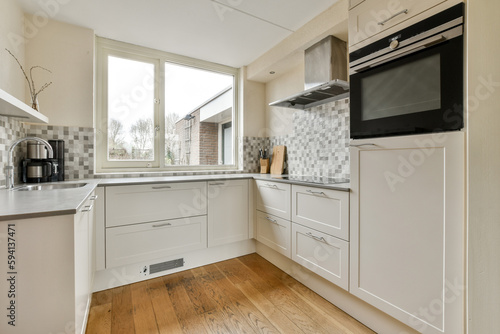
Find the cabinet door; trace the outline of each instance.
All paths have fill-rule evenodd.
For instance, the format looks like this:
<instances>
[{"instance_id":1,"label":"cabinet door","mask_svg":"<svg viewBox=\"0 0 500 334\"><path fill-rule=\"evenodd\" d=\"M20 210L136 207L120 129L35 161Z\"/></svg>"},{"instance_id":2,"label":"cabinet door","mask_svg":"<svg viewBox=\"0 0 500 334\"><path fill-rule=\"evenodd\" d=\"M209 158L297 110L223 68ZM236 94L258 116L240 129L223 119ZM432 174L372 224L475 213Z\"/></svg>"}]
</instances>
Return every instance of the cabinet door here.
<instances>
[{"instance_id":1,"label":"cabinet door","mask_svg":"<svg viewBox=\"0 0 500 334\"><path fill-rule=\"evenodd\" d=\"M207 209L205 194L206 194L206 182L189 182L185 183L169 183L145 185L119 186L114 186L106 187L106 227L120 226L138 223L171 219L202 215L206 215Z\"/></svg>"},{"instance_id":2,"label":"cabinet door","mask_svg":"<svg viewBox=\"0 0 500 334\"><path fill-rule=\"evenodd\" d=\"M256 206L258 210L274 215L287 220L291 220L291 209L290 211L291 200L290 196L291 192L291 185L283 183L258 180L255 181L256 187Z\"/></svg>"},{"instance_id":3,"label":"cabinet door","mask_svg":"<svg viewBox=\"0 0 500 334\"><path fill-rule=\"evenodd\" d=\"M207 221L206 216L197 216L188 218L139 224L119 227L107 228L106 233L106 268L135 263L142 261L148 261L159 258L205 248L207 247Z\"/></svg>"},{"instance_id":4,"label":"cabinet door","mask_svg":"<svg viewBox=\"0 0 500 334\"><path fill-rule=\"evenodd\" d=\"M423 333L463 333L465 225L464 220L464 147L464 134L460 132L455 133L398 137L353 141L353 144L365 144L359 148L351 147L351 227L350 292L401 321Z\"/></svg>"},{"instance_id":5,"label":"cabinet door","mask_svg":"<svg viewBox=\"0 0 500 334\"><path fill-rule=\"evenodd\" d=\"M292 185L292 221L345 240L349 241L349 192L345 191L339 191L328 189Z\"/></svg>"},{"instance_id":6,"label":"cabinet door","mask_svg":"<svg viewBox=\"0 0 500 334\"><path fill-rule=\"evenodd\" d=\"M290 242L291 240L291 222L283 219L263 212L258 211L256 212L257 232L257 240L274 250L290 258L291 254Z\"/></svg>"},{"instance_id":7,"label":"cabinet door","mask_svg":"<svg viewBox=\"0 0 500 334\"><path fill-rule=\"evenodd\" d=\"M344 289L348 291L349 243L345 241L332 236L292 222L292 259L296 262L315 273Z\"/></svg>"},{"instance_id":8,"label":"cabinet door","mask_svg":"<svg viewBox=\"0 0 500 334\"><path fill-rule=\"evenodd\" d=\"M248 206L248 180L231 180L229 181L212 181L208 183L208 190L207 194L208 200L208 246L210 247L248 239L248 234L249 230L248 223L249 219Z\"/></svg>"},{"instance_id":9,"label":"cabinet door","mask_svg":"<svg viewBox=\"0 0 500 334\"><path fill-rule=\"evenodd\" d=\"M390 0L365 0L364 2L352 1L353 8L349 12L349 46L354 45L394 27L394 32L405 28L406 26L402 23L446 1L447 0L421 0L417 1L411 0L400 0L396 1Z\"/></svg>"},{"instance_id":10,"label":"cabinet door","mask_svg":"<svg viewBox=\"0 0 500 334\"><path fill-rule=\"evenodd\" d=\"M83 334L85 329L84 325L86 322L87 311L89 307L91 293L93 274L92 267L93 263L92 259L93 251L93 230L91 225L93 222L92 213L93 215L93 204L89 197L74 218L74 252L75 274L75 333Z\"/></svg>"}]
</instances>

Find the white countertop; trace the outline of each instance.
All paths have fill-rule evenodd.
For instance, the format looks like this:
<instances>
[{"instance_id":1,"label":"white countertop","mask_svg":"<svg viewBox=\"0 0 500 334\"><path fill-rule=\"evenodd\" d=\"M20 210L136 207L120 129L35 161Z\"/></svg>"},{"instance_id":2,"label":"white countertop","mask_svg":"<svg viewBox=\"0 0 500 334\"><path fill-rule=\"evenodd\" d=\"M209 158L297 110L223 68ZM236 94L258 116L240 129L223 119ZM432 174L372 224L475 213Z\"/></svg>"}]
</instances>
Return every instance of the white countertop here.
<instances>
[{"instance_id":1,"label":"white countertop","mask_svg":"<svg viewBox=\"0 0 500 334\"><path fill-rule=\"evenodd\" d=\"M282 175L258 174L224 174L210 175L205 175L172 176L160 177L142 177L120 178L92 179L87 179L76 181L67 181L64 183L86 183L84 187L76 188L33 191L15 191L4 189L0 189L0 221L19 219L25 219L59 215L76 214L83 203L96 187L108 186L135 185L155 183L187 182L244 179L253 179L302 185L344 191L350 191L349 183L329 184L322 184L296 181L281 179Z\"/></svg>"}]
</instances>

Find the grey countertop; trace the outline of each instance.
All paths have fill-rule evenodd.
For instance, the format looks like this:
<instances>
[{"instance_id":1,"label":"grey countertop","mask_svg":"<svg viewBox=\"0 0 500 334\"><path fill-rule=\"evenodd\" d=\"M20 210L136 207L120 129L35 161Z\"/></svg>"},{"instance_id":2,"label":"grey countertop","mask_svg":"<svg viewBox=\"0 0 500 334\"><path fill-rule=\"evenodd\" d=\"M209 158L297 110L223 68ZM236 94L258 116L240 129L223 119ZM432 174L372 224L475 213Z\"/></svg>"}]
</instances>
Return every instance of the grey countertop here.
<instances>
[{"instance_id":1,"label":"grey countertop","mask_svg":"<svg viewBox=\"0 0 500 334\"><path fill-rule=\"evenodd\" d=\"M66 189L35 191L13 191L4 189L0 189L0 221L24 219L59 215L76 214L87 198L97 186L108 186L135 185L155 183L186 182L221 180L248 179L253 179L303 185L345 191L350 191L349 183L329 184L322 184L281 179L285 175L255 174L220 174L216 175L200 175L178 176L154 177L118 178L96 179L88 179L76 181L68 181L65 183L86 183L84 187Z\"/></svg>"},{"instance_id":2,"label":"grey countertop","mask_svg":"<svg viewBox=\"0 0 500 334\"><path fill-rule=\"evenodd\" d=\"M76 214L81 206L96 187L100 180L89 179L77 181L69 181L65 183L87 183L83 187L67 189L32 191L20 191L0 189L0 221L19 219L24 219L71 214Z\"/></svg>"}]
</instances>

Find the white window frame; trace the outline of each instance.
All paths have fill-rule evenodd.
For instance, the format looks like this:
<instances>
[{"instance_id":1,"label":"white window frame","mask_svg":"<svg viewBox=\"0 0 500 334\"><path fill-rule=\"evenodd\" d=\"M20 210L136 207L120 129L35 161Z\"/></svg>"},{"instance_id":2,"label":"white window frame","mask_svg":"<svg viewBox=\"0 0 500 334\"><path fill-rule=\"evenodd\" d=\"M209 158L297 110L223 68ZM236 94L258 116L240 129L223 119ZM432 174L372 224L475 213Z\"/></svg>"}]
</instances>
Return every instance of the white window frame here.
<instances>
[{"instance_id":1,"label":"white window frame","mask_svg":"<svg viewBox=\"0 0 500 334\"><path fill-rule=\"evenodd\" d=\"M95 90L96 100L94 121L97 135L95 148L96 156L96 173L157 172L167 172L229 170L236 170L239 166L239 140L238 131L240 127L241 114L238 101L239 91L239 69L192 58L99 37L96 37L96 75ZM183 165L165 165L164 153L165 147L165 107L164 103L165 93L164 75L166 62L212 71L233 76L233 110L232 114L233 130L233 165L197 165L193 166ZM155 64L155 98L160 102L155 104L155 110L154 125L160 128L155 133L154 143L155 153L153 162L143 161L108 161L108 141L108 115L107 110L108 104L107 87L108 59L109 55L127 59L136 60Z\"/></svg>"}]
</instances>

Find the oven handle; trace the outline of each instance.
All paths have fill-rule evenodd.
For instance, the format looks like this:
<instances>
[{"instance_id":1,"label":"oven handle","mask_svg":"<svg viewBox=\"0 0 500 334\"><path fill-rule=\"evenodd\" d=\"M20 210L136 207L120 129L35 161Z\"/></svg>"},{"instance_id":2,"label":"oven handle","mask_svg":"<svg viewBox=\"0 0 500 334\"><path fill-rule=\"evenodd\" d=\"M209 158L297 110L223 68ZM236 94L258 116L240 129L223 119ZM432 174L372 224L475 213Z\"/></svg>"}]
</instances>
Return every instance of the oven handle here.
<instances>
[{"instance_id":1,"label":"oven handle","mask_svg":"<svg viewBox=\"0 0 500 334\"><path fill-rule=\"evenodd\" d=\"M402 49L389 54L365 63L351 69L352 73L360 72L376 66L396 59L404 56L408 54L428 47L443 41L447 38L443 35L438 35L423 41L415 44L408 48Z\"/></svg>"},{"instance_id":2,"label":"oven handle","mask_svg":"<svg viewBox=\"0 0 500 334\"><path fill-rule=\"evenodd\" d=\"M351 75L368 69L396 59L425 48L435 45L462 35L463 33L462 26L458 26L445 32L429 38L423 40L415 43L407 47L379 57L370 61L365 62L357 66L351 68L350 73Z\"/></svg>"}]
</instances>

